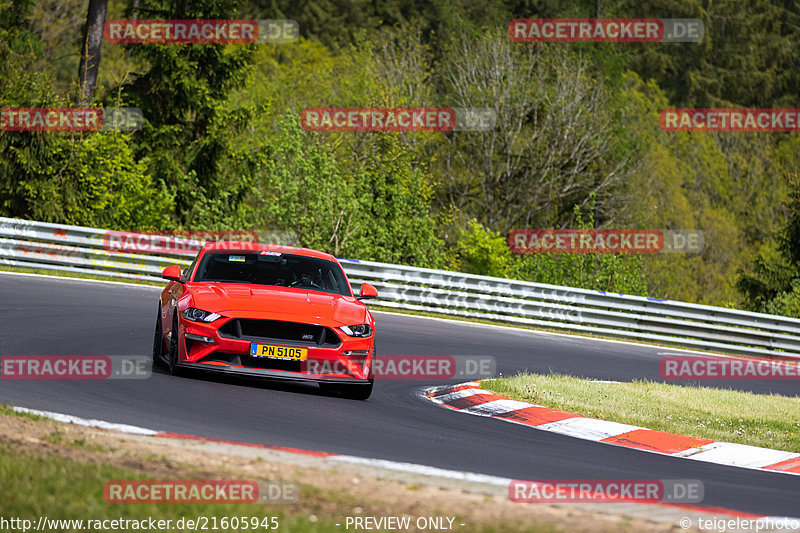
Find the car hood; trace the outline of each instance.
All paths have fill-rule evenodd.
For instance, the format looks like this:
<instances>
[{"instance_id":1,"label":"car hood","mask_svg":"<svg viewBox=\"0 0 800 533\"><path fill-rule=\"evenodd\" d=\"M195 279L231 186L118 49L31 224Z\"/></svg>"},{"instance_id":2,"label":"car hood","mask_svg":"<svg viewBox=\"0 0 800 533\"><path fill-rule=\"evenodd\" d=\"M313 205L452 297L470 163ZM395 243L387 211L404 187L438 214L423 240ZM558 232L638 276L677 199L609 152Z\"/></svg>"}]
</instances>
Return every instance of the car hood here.
<instances>
[{"instance_id":1,"label":"car hood","mask_svg":"<svg viewBox=\"0 0 800 533\"><path fill-rule=\"evenodd\" d=\"M190 289L192 300L191 306L230 317L277 318L285 320L307 322L311 320L339 325L353 325L367 322L366 306L353 297L327 293L282 287L244 284L215 284L193 285Z\"/></svg>"}]
</instances>

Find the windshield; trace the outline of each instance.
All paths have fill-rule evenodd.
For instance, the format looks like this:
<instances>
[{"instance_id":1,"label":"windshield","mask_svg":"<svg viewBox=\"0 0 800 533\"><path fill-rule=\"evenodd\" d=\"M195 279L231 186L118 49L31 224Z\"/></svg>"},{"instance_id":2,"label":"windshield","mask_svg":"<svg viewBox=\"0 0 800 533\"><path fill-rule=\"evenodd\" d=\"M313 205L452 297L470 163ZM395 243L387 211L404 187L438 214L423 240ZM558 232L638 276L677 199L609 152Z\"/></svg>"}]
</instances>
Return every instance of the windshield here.
<instances>
[{"instance_id":1,"label":"windshield","mask_svg":"<svg viewBox=\"0 0 800 533\"><path fill-rule=\"evenodd\" d=\"M349 285L340 267L332 261L299 255L283 254L276 252L208 252L202 259L193 280L195 282L210 282L243 283L289 287L352 296Z\"/></svg>"}]
</instances>

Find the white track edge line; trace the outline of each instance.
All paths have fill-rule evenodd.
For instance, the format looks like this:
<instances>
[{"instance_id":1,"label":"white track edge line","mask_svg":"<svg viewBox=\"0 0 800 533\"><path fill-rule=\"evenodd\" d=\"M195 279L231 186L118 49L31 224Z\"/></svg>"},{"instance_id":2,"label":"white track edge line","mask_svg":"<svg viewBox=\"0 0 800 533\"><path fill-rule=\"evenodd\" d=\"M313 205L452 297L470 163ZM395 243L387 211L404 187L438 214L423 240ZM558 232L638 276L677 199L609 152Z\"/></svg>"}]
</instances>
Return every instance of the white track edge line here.
<instances>
[{"instance_id":1,"label":"white track edge line","mask_svg":"<svg viewBox=\"0 0 800 533\"><path fill-rule=\"evenodd\" d=\"M60 280L97 283L119 285L136 288L155 289L163 290L163 287L156 285L149 285L118 281L110 280L105 280L89 278L83 278L68 276L48 275L46 274L19 272L0 270L0 275L7 275L26 276L37 277Z\"/></svg>"},{"instance_id":2,"label":"white track edge line","mask_svg":"<svg viewBox=\"0 0 800 533\"><path fill-rule=\"evenodd\" d=\"M513 479L464 471L449 470L431 466L380 459L368 458L347 455L333 454L324 459L347 463L374 466L386 469L449 479L500 486L507 486ZM72 415L43 410L15 406L11 409L16 412L41 416L62 423L69 423L87 427L113 430L135 435L152 436L166 432L125 424L108 422L100 420L84 418ZM244 447L247 443L241 443Z\"/></svg>"},{"instance_id":3,"label":"white track edge line","mask_svg":"<svg viewBox=\"0 0 800 533\"><path fill-rule=\"evenodd\" d=\"M379 467L386 469L428 476L461 481L487 484L495 486L508 486L513 480L509 478L484 474L444 469L430 466L395 461L344 455L332 455L325 459L350 464L356 464ZM125 433L149 436L155 435L162 432L125 424L114 423L93 419L87 419L71 415L16 406L11 407L15 412L32 414L52 419L59 422L119 431ZM775 516L758 517L769 522L780 523L797 520L791 517ZM425 389L420 389L418 393L424 394Z\"/></svg>"},{"instance_id":4,"label":"white track edge line","mask_svg":"<svg viewBox=\"0 0 800 533\"><path fill-rule=\"evenodd\" d=\"M114 430L130 434L152 436L163 432L146 428L125 424L108 422L95 419L88 419L66 414L15 406L11 409L16 412L30 414L40 416L60 422L65 423L69 423L82 426Z\"/></svg>"}]
</instances>

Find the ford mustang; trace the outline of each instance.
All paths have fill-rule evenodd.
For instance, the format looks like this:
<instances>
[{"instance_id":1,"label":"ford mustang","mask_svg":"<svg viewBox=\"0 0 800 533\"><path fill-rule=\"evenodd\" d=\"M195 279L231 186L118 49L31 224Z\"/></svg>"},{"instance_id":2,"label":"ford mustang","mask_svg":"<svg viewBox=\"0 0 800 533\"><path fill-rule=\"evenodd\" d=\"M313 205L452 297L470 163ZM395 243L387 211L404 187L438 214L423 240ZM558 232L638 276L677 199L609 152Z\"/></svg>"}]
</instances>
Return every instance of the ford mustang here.
<instances>
[{"instance_id":1,"label":"ford mustang","mask_svg":"<svg viewBox=\"0 0 800 533\"><path fill-rule=\"evenodd\" d=\"M374 378L373 365L375 339L374 318L361 300L377 297L377 290L367 283L362 284L359 296L355 296L340 263L331 255L310 249L245 242L216 242L205 245L188 268L183 273L177 264L163 269L162 278L169 280L159 299L153 347L153 361L174 373L191 368L273 379L310 381L318 383L322 389L351 399L367 399L372 391Z\"/></svg>"}]
</instances>

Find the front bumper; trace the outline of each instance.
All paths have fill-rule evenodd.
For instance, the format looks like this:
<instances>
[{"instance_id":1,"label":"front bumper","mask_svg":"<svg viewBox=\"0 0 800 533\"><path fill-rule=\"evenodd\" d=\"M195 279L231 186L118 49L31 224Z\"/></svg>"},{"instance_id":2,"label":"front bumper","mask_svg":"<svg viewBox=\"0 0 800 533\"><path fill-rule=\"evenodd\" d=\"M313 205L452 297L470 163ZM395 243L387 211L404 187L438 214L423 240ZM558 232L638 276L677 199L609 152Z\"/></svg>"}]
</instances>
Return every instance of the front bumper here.
<instances>
[{"instance_id":1,"label":"front bumper","mask_svg":"<svg viewBox=\"0 0 800 533\"><path fill-rule=\"evenodd\" d=\"M308 342L269 338L235 338L227 332L230 328L223 327L230 321L239 320L232 318L222 318L210 324L199 323L181 319L179 329L181 352L178 363L179 367L273 379L319 382L354 383L363 383L373 378L374 333L368 338L351 337L335 332L333 327L317 324L307 324L308 327L329 329L328 340L323 346ZM307 360L297 361L250 356L250 348L252 343L302 347L308 350ZM331 333L337 337L331 343Z\"/></svg>"},{"instance_id":2,"label":"front bumper","mask_svg":"<svg viewBox=\"0 0 800 533\"><path fill-rule=\"evenodd\" d=\"M287 371L271 370L209 362L204 363L178 363L176 366L182 369L198 370L217 373L257 378L278 380L285 381L319 383L356 384L363 384L368 382L368 379L324 374L302 373Z\"/></svg>"}]
</instances>

